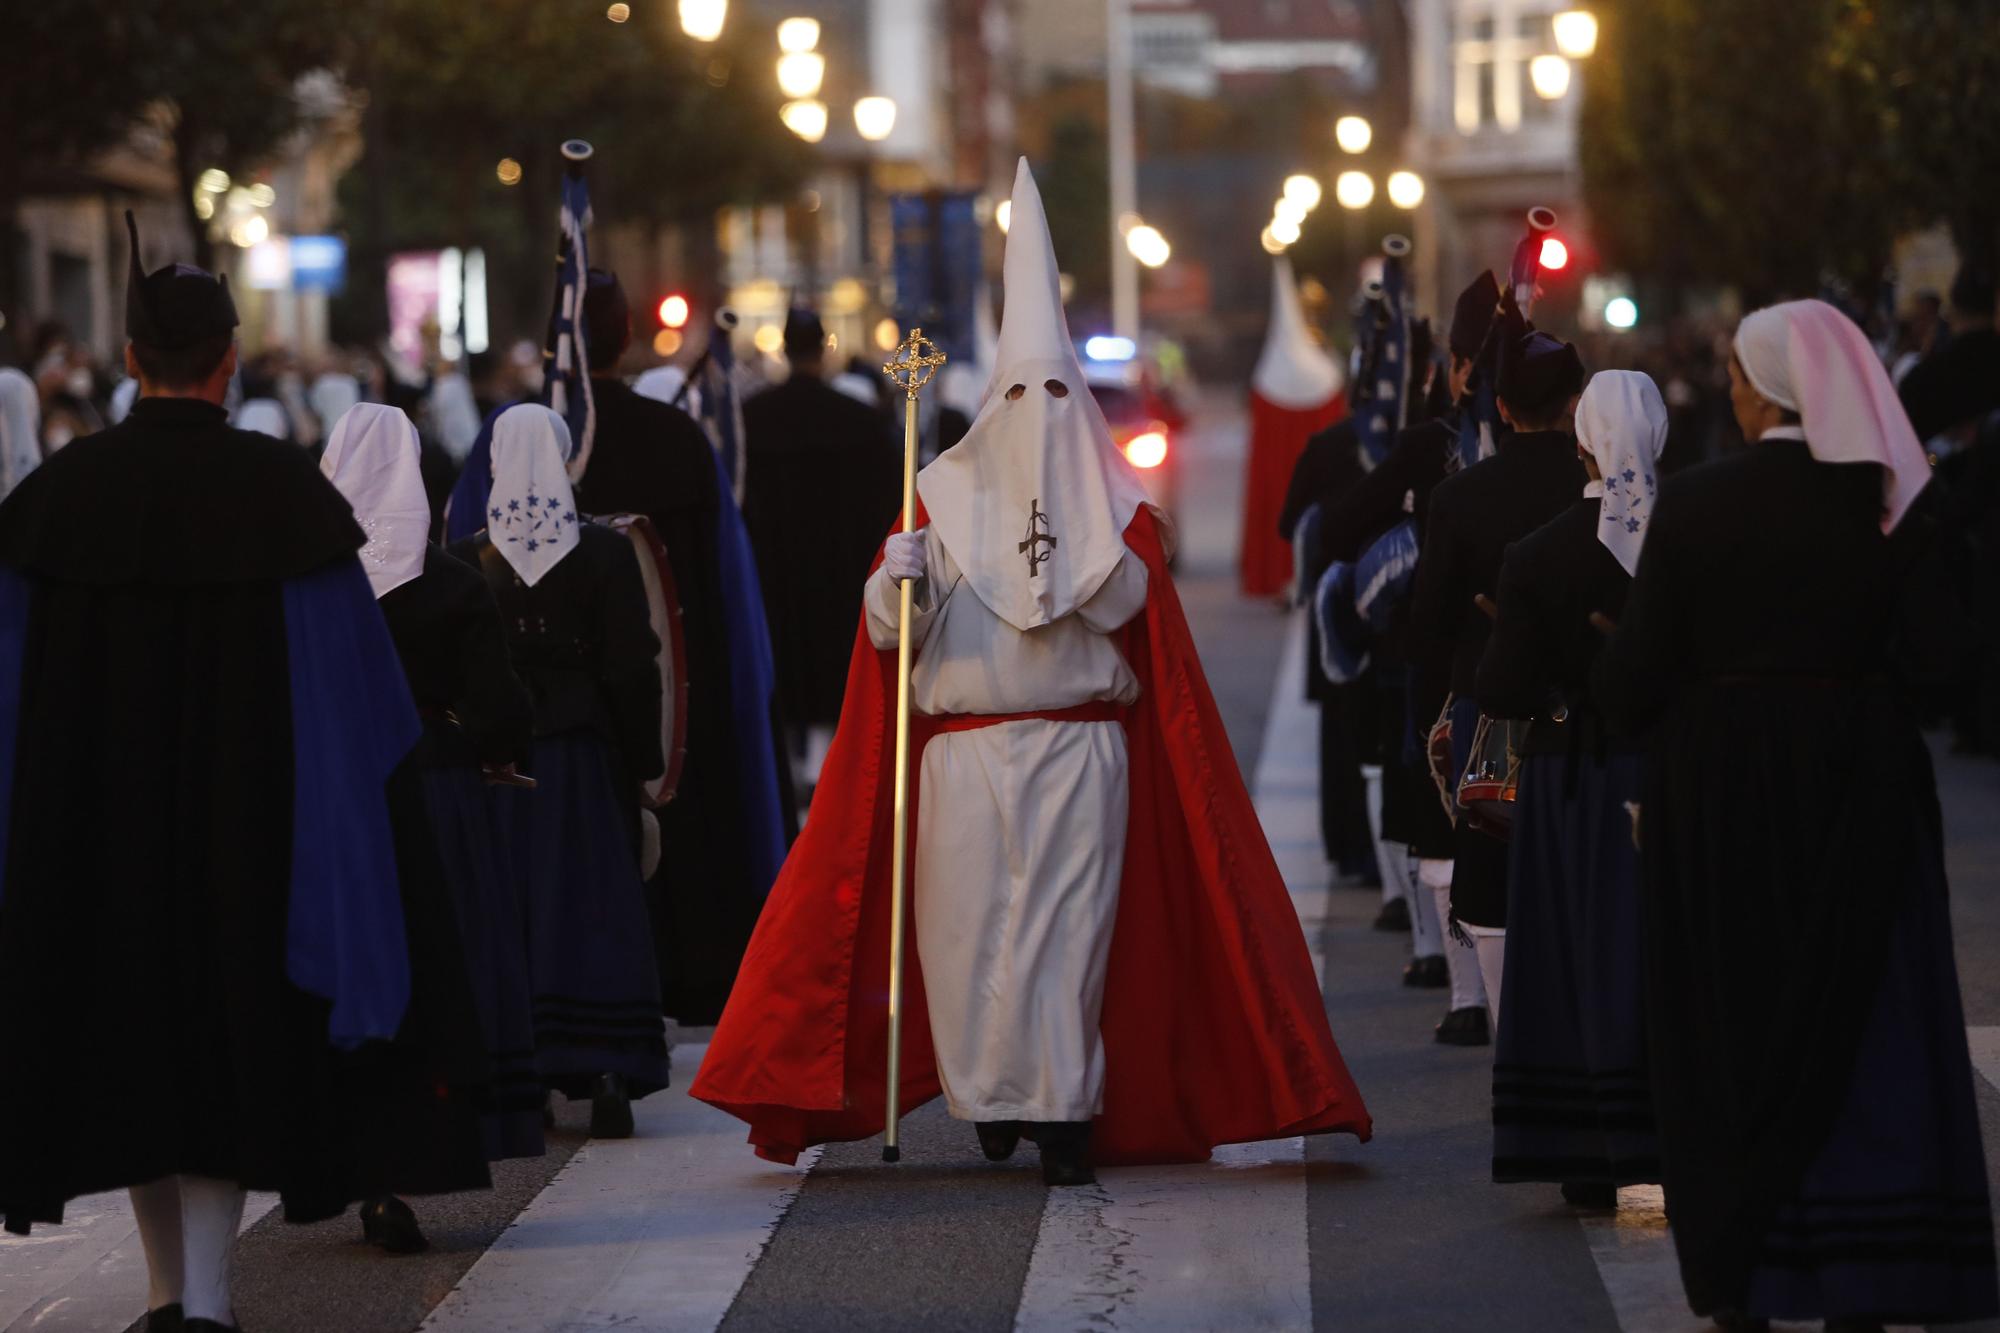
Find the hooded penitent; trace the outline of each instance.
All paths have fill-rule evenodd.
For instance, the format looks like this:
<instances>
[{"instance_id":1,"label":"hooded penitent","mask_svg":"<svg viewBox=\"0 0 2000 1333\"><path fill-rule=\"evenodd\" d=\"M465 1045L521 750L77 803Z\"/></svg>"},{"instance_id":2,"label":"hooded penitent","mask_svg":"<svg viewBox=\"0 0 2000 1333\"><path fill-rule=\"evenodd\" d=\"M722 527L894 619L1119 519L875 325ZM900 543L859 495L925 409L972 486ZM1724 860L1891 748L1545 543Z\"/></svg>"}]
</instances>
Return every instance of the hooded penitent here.
<instances>
[{"instance_id":1,"label":"hooded penitent","mask_svg":"<svg viewBox=\"0 0 2000 1333\"><path fill-rule=\"evenodd\" d=\"M963 440L922 471L917 488L937 534L982 602L1003 620L1024 632L1071 613L1096 593L1126 553L1122 533L1146 498L1142 484L1116 447L1076 357L1061 303L1058 271L1038 191L1024 159L1017 172L1005 264L1006 304L986 398Z\"/></svg>"},{"instance_id":2,"label":"hooded penitent","mask_svg":"<svg viewBox=\"0 0 2000 1333\"><path fill-rule=\"evenodd\" d=\"M1289 262L1280 256L1273 264L1273 294L1269 331L1251 383L1249 456L1240 561L1240 582L1245 595L1262 597L1279 594L1292 574L1292 554L1277 525L1288 481L1308 438L1344 414L1343 372L1317 344L1305 322Z\"/></svg>"},{"instance_id":3,"label":"hooded penitent","mask_svg":"<svg viewBox=\"0 0 2000 1333\"><path fill-rule=\"evenodd\" d=\"M1104 1080L1094 1143L1101 1162L1202 1160L1216 1144L1325 1131L1369 1134L1369 1119L1333 1041L1296 916L1227 742L1168 573L1160 523L1119 460L1096 411L1055 410L1088 402L1056 297L1054 261L1039 200L1024 164L1017 177L1007 255L1008 302L994 379L971 434L924 473L918 526L929 522L931 559L959 565L976 602L1018 635L1063 633L1070 624L1034 629L1077 607L1129 553L1145 566L1144 609L1109 635L1138 695L1096 723L1026 720L1028 728L1117 725L1127 748L1123 857L1099 1020ZM762 1156L787 1162L812 1143L868 1137L883 1128L897 649L877 649L865 613L850 662L845 701L808 822L765 907L728 1005L690 1092L749 1121L751 1142ZM906 952L901 1105L910 1110L942 1091L921 947ZM952 725L919 710L911 717L913 771L926 774L926 747ZM922 870L924 780L910 802ZM1094 831L1055 845L1089 858ZM954 974L935 983L956 988L962 1001L969 978ZM1028 802L1009 796L1009 818Z\"/></svg>"},{"instance_id":4,"label":"hooded penitent","mask_svg":"<svg viewBox=\"0 0 2000 1333\"><path fill-rule=\"evenodd\" d=\"M1595 461L1601 478L1585 490L1600 497L1599 539L1629 574L1634 574L1658 494L1657 462L1666 442L1669 415L1653 379L1641 372L1606 369L1593 376L1579 401L1575 424L1578 441Z\"/></svg>"},{"instance_id":5,"label":"hooded penitent","mask_svg":"<svg viewBox=\"0 0 2000 1333\"><path fill-rule=\"evenodd\" d=\"M419 443L416 429L401 410L381 404L355 404L334 422L319 467L348 500L368 540L360 552L361 564L378 599L422 574L432 516L419 466Z\"/></svg>"}]
</instances>

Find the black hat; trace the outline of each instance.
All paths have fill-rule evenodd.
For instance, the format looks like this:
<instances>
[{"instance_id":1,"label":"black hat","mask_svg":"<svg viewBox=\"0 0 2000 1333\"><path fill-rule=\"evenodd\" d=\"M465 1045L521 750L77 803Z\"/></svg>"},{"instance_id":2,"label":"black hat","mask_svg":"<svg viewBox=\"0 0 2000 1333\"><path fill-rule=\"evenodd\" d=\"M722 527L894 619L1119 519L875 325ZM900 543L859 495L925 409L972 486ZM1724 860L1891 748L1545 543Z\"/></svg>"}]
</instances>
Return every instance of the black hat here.
<instances>
[{"instance_id":1,"label":"black hat","mask_svg":"<svg viewBox=\"0 0 2000 1333\"><path fill-rule=\"evenodd\" d=\"M225 276L219 278L198 267L179 263L167 265L147 276L142 267L139 236L133 212L124 213L130 238L130 253L126 312L127 338L145 347L167 350L187 347L208 338L229 335L240 323Z\"/></svg>"},{"instance_id":2,"label":"black hat","mask_svg":"<svg viewBox=\"0 0 2000 1333\"><path fill-rule=\"evenodd\" d=\"M1496 388L1498 396L1512 408L1533 412L1559 403L1582 391L1586 371L1575 347L1540 331L1532 331L1511 340L1501 348Z\"/></svg>"},{"instance_id":3,"label":"black hat","mask_svg":"<svg viewBox=\"0 0 2000 1333\"><path fill-rule=\"evenodd\" d=\"M788 310L783 332L784 347L787 359L794 362L824 355L826 334L823 323L817 312L808 307L794 305Z\"/></svg>"},{"instance_id":4,"label":"black hat","mask_svg":"<svg viewBox=\"0 0 2000 1333\"><path fill-rule=\"evenodd\" d=\"M587 356L592 369L613 365L623 353L630 339L631 315L628 301L616 274L593 266L587 271L582 313Z\"/></svg>"},{"instance_id":5,"label":"black hat","mask_svg":"<svg viewBox=\"0 0 2000 1333\"><path fill-rule=\"evenodd\" d=\"M1448 337L1448 345L1453 354L1468 360L1476 358L1484 345L1492 325L1501 295L1499 285L1490 270L1484 270L1457 298Z\"/></svg>"}]
</instances>

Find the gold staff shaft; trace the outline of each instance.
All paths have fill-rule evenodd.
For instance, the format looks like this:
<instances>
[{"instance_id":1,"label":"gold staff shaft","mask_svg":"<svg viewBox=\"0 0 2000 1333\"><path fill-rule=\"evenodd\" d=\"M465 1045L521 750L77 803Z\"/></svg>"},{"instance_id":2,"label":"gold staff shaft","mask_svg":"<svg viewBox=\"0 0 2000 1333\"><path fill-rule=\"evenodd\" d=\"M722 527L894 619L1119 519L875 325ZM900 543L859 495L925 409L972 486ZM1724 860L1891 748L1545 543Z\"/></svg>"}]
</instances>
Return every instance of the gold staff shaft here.
<instances>
[{"instance_id":1,"label":"gold staff shaft","mask_svg":"<svg viewBox=\"0 0 2000 1333\"><path fill-rule=\"evenodd\" d=\"M888 1163L899 1160L900 1087L905 929L904 923L908 856L909 754L910 687L912 658L911 626L914 579L900 579L893 815L886 1111L883 1156ZM919 392L946 358L915 327L883 370L906 394L902 513L904 534L915 532Z\"/></svg>"}]
</instances>

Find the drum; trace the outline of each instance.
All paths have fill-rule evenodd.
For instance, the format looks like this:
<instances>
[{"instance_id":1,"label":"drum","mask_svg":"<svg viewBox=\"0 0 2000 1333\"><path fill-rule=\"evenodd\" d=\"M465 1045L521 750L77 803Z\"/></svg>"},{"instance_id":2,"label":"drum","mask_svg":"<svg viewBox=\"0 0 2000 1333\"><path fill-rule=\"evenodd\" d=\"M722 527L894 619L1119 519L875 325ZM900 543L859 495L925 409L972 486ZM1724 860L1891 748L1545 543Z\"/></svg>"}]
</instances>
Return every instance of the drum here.
<instances>
[{"instance_id":1,"label":"drum","mask_svg":"<svg viewBox=\"0 0 2000 1333\"><path fill-rule=\"evenodd\" d=\"M642 785L641 801L654 809L673 800L684 765L687 729L688 685L682 613L677 587L666 551L646 516L631 514L616 514L591 519L625 536L630 541L646 592L652 629L661 646L658 656L662 693L662 752L666 758L666 769L659 777Z\"/></svg>"},{"instance_id":2,"label":"drum","mask_svg":"<svg viewBox=\"0 0 2000 1333\"><path fill-rule=\"evenodd\" d=\"M1525 720L1498 718L1481 714L1473 738L1467 764L1457 786L1457 803L1475 827L1499 837L1509 836L1518 791L1522 765L1521 750L1529 723Z\"/></svg>"}]
</instances>

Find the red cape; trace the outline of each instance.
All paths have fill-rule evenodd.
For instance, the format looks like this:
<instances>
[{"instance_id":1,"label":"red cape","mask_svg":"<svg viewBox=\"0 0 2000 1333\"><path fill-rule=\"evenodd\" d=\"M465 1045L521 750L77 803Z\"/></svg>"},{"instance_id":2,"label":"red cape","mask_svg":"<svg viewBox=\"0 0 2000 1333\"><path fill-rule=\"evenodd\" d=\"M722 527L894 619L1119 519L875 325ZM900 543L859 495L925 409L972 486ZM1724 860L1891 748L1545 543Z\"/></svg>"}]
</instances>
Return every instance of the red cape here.
<instances>
[{"instance_id":1,"label":"red cape","mask_svg":"<svg viewBox=\"0 0 2000 1333\"><path fill-rule=\"evenodd\" d=\"M1203 1161L1215 1145L1331 1131L1370 1137L1370 1119L1335 1044L1297 917L1242 780L1192 643L1150 511L1142 508L1127 530L1126 543L1147 562L1150 578L1145 614L1120 632L1121 648L1141 683L1142 698L1127 714L1131 793L1126 852L1101 1019L1108 1082L1093 1147L1104 1163ZM767 902L691 1094L747 1121L758 1154L787 1164L810 1145L872 1137L884 1128L895 654L874 649L864 627L857 636L840 726L823 769L811 815ZM914 930L906 942L902 1106L907 1112L940 1093ZM932 731L913 715L913 760Z\"/></svg>"},{"instance_id":2,"label":"red cape","mask_svg":"<svg viewBox=\"0 0 2000 1333\"><path fill-rule=\"evenodd\" d=\"M1292 473L1309 437L1346 416L1345 394L1339 394L1322 406L1303 410L1280 407L1253 390L1250 394L1250 423L1243 530L1241 536L1239 570L1242 590L1247 597L1277 596L1293 578L1294 564L1291 548L1278 533L1278 521Z\"/></svg>"}]
</instances>

